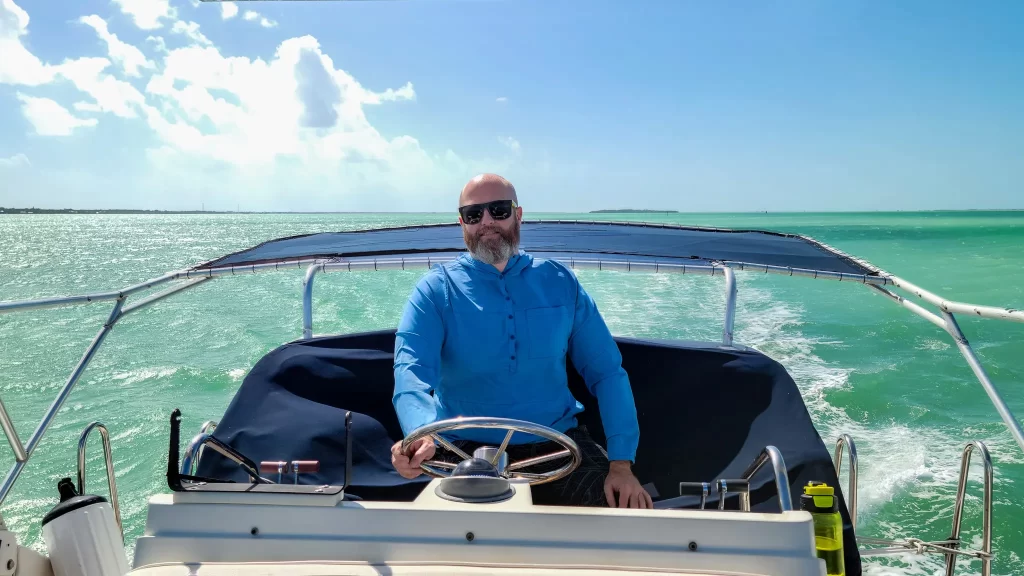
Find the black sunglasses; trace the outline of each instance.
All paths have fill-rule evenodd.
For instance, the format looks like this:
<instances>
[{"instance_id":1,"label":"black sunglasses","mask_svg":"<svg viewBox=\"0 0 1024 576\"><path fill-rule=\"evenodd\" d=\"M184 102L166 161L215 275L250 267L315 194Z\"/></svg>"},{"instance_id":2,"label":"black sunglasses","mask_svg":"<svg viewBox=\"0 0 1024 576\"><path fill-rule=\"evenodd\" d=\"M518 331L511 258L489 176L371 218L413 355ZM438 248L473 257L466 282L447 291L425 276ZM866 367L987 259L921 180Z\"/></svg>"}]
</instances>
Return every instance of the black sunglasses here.
<instances>
[{"instance_id":1,"label":"black sunglasses","mask_svg":"<svg viewBox=\"0 0 1024 576\"><path fill-rule=\"evenodd\" d=\"M497 220L503 220L509 218L517 206L516 202L512 200L498 200L487 203L467 205L459 207L458 211L464 223L470 225L479 223L482 220L485 208L489 212L492 219Z\"/></svg>"}]
</instances>

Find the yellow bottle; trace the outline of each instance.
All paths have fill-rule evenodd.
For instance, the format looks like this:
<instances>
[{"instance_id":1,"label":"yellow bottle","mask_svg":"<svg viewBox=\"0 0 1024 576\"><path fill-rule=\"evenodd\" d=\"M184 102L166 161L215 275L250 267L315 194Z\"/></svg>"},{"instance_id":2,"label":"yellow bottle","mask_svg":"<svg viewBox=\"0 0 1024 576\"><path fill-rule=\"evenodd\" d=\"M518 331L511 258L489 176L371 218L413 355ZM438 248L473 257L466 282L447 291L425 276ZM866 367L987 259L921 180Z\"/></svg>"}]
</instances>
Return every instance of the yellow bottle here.
<instances>
[{"instance_id":1,"label":"yellow bottle","mask_svg":"<svg viewBox=\"0 0 1024 576\"><path fill-rule=\"evenodd\" d=\"M810 512L813 518L816 548L818 557L824 559L826 566L826 572L828 576L845 576L845 567L843 545L843 526L838 507L838 500L834 494L834 489L824 483L811 481L807 484L801 497L801 509Z\"/></svg>"}]
</instances>

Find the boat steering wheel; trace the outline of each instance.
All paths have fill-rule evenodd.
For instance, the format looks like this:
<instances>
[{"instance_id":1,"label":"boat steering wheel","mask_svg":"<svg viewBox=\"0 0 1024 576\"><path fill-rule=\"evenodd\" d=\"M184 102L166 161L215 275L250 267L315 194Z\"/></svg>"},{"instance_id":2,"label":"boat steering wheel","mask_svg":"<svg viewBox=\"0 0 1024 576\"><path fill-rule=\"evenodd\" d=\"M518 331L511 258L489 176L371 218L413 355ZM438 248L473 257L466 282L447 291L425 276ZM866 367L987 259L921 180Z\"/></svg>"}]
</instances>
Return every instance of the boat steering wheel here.
<instances>
[{"instance_id":1,"label":"boat steering wheel","mask_svg":"<svg viewBox=\"0 0 1024 576\"><path fill-rule=\"evenodd\" d=\"M521 432L541 437L559 444L563 450L531 458L508 463L499 473L502 477L528 480L528 484L533 485L551 482L563 478L577 468L581 462L581 453L577 445L571 438L549 427L516 419L484 417L459 417L439 421L425 425L413 431L403 439L401 449L404 454L410 445L423 438L430 437L438 444L457 455L464 460L470 460L474 458L441 436L441 432L475 428L484 429L500 429L508 431L505 438L495 454L490 459L491 466L497 466L514 433ZM421 469L430 476L437 478L446 478L451 476L451 470L456 469L456 464L435 460L427 460L420 464ZM528 473L521 470L530 466L553 461L571 456L571 461L556 469L545 473Z\"/></svg>"}]
</instances>

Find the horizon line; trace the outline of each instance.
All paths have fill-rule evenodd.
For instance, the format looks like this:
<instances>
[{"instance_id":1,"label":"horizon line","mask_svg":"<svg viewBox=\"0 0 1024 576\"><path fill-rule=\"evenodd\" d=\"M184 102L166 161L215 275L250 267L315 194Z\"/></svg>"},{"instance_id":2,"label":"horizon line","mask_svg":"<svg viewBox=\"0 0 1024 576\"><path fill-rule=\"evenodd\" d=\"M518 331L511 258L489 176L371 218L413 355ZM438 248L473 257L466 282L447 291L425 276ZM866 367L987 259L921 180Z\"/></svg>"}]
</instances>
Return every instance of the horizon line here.
<instances>
[{"instance_id":1,"label":"horizon line","mask_svg":"<svg viewBox=\"0 0 1024 576\"><path fill-rule=\"evenodd\" d=\"M414 214L433 215L448 214L448 211L336 210L317 211L313 210L290 211L276 210L256 211L180 210L119 208L42 208L32 207L24 208L0 206L0 215L35 214L63 214L74 215L107 214L141 215L148 214L187 215L217 214L276 215L293 214L297 215L318 214ZM855 214L931 213L952 212L1013 212L1024 211L1024 208L940 208L941 209L871 210L780 210L776 211L760 210L730 211L696 211L637 209L604 209L584 211L538 210L531 212L537 214L567 214L600 216L610 214L669 214L673 215L726 214L754 215L759 214Z\"/></svg>"}]
</instances>

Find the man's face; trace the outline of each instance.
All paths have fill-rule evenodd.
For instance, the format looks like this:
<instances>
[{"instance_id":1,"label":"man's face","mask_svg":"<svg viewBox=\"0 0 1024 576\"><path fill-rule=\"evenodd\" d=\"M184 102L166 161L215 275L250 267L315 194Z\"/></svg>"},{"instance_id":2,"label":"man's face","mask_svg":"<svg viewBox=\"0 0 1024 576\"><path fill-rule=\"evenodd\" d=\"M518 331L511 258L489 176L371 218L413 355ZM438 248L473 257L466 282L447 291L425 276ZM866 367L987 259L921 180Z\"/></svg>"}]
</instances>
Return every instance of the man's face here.
<instances>
[{"instance_id":1,"label":"man's face","mask_svg":"<svg viewBox=\"0 0 1024 576\"><path fill-rule=\"evenodd\" d=\"M463 229L464 240L470 252L479 259L492 265L506 261L518 251L520 236L520 224L521 208L515 207L509 217L501 220L495 220L491 215L489 210L484 209L481 221L474 224L468 224L460 218ZM497 183L489 183L476 186L464 193L461 199L460 206L483 204L497 200L512 200L512 195L507 188Z\"/></svg>"}]
</instances>

